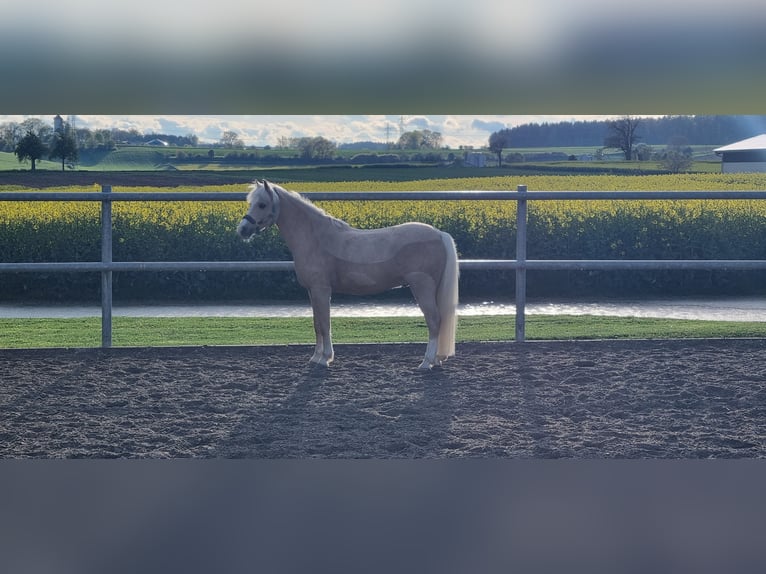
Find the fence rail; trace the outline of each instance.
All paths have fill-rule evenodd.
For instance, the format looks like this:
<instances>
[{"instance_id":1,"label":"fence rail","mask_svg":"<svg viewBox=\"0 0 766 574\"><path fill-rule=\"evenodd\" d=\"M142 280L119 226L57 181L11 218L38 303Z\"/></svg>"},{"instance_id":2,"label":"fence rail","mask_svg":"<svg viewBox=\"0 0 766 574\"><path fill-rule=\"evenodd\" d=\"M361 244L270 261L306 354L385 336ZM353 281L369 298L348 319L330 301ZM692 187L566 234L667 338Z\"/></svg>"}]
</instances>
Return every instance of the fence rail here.
<instances>
[{"instance_id":1,"label":"fence rail","mask_svg":"<svg viewBox=\"0 0 766 574\"><path fill-rule=\"evenodd\" d=\"M766 200L766 191L528 191L525 185L519 185L516 191L478 191L360 192L304 192L303 196L313 201L337 201L372 200L376 201L429 200L449 201L462 200L508 200L517 202L516 239L516 260L462 259L459 263L461 270L516 270L515 298L515 338L518 343L525 341L526 270L766 270L766 260L531 260L527 260L527 219L528 201L543 200L705 200L713 199L734 200ZM245 201L247 194L224 192L126 192L113 193L110 186L105 185L100 192L0 192L0 201L90 201L101 202L101 262L24 262L0 263L0 272L101 272L102 347L112 347L112 273L130 271L288 271L294 269L292 261L181 261L121 262L112 260L112 203L116 201Z\"/></svg>"}]
</instances>

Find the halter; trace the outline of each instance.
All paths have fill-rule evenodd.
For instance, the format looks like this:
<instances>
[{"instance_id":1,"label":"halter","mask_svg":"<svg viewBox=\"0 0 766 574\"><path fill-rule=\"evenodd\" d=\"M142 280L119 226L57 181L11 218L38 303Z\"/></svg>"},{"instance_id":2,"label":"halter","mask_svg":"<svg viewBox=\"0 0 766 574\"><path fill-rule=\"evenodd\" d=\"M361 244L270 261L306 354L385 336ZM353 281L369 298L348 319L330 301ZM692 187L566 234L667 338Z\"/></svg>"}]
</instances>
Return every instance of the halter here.
<instances>
[{"instance_id":1,"label":"halter","mask_svg":"<svg viewBox=\"0 0 766 574\"><path fill-rule=\"evenodd\" d=\"M263 229L269 225L275 224L277 220L279 215L279 211L280 203L279 196L276 190L272 188L272 205L269 217L271 221L270 223L262 228ZM243 217L243 219L253 225L258 226L258 224L254 218L247 212ZM258 228L256 232L261 232Z\"/></svg>"}]
</instances>

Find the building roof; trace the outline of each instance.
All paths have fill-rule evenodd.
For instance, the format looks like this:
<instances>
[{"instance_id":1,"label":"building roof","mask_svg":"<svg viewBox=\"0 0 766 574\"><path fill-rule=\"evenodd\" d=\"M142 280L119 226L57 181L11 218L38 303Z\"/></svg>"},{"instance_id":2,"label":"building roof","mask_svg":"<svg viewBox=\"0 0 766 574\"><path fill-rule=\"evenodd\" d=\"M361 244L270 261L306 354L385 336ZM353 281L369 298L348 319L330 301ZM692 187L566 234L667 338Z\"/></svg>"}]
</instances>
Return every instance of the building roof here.
<instances>
[{"instance_id":1,"label":"building roof","mask_svg":"<svg viewBox=\"0 0 766 574\"><path fill-rule=\"evenodd\" d=\"M724 152L748 151L761 150L766 150L766 134L762 134L760 135L749 138L721 147L714 149L714 152L719 155Z\"/></svg>"}]
</instances>

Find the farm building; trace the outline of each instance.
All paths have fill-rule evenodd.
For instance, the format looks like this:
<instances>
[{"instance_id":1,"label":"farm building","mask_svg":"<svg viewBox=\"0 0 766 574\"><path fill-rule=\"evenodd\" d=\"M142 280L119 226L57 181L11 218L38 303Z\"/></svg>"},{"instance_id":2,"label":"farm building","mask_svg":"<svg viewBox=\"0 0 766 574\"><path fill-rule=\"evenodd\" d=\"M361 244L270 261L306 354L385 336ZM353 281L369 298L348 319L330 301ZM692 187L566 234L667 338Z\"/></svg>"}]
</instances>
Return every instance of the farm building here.
<instances>
[{"instance_id":1,"label":"farm building","mask_svg":"<svg viewBox=\"0 0 766 574\"><path fill-rule=\"evenodd\" d=\"M766 172L766 133L756 136L715 149L714 152L718 155L722 157L722 173L761 172Z\"/></svg>"}]
</instances>

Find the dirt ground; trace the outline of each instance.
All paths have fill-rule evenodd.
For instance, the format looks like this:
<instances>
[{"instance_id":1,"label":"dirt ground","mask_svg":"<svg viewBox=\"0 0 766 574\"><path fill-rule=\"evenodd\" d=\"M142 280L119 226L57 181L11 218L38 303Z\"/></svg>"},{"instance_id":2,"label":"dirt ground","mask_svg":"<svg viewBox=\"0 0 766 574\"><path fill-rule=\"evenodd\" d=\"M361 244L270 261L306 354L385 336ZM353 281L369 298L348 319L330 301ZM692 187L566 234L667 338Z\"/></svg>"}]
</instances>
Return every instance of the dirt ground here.
<instances>
[{"instance_id":1,"label":"dirt ground","mask_svg":"<svg viewBox=\"0 0 766 574\"><path fill-rule=\"evenodd\" d=\"M425 344L337 345L336 360L329 369L308 366L311 346L0 350L0 458L183 458L453 458L457 457L572 458L763 458L766 454L766 340L674 340L502 343L459 343L456 357L428 373L417 370Z\"/></svg>"}]
</instances>

